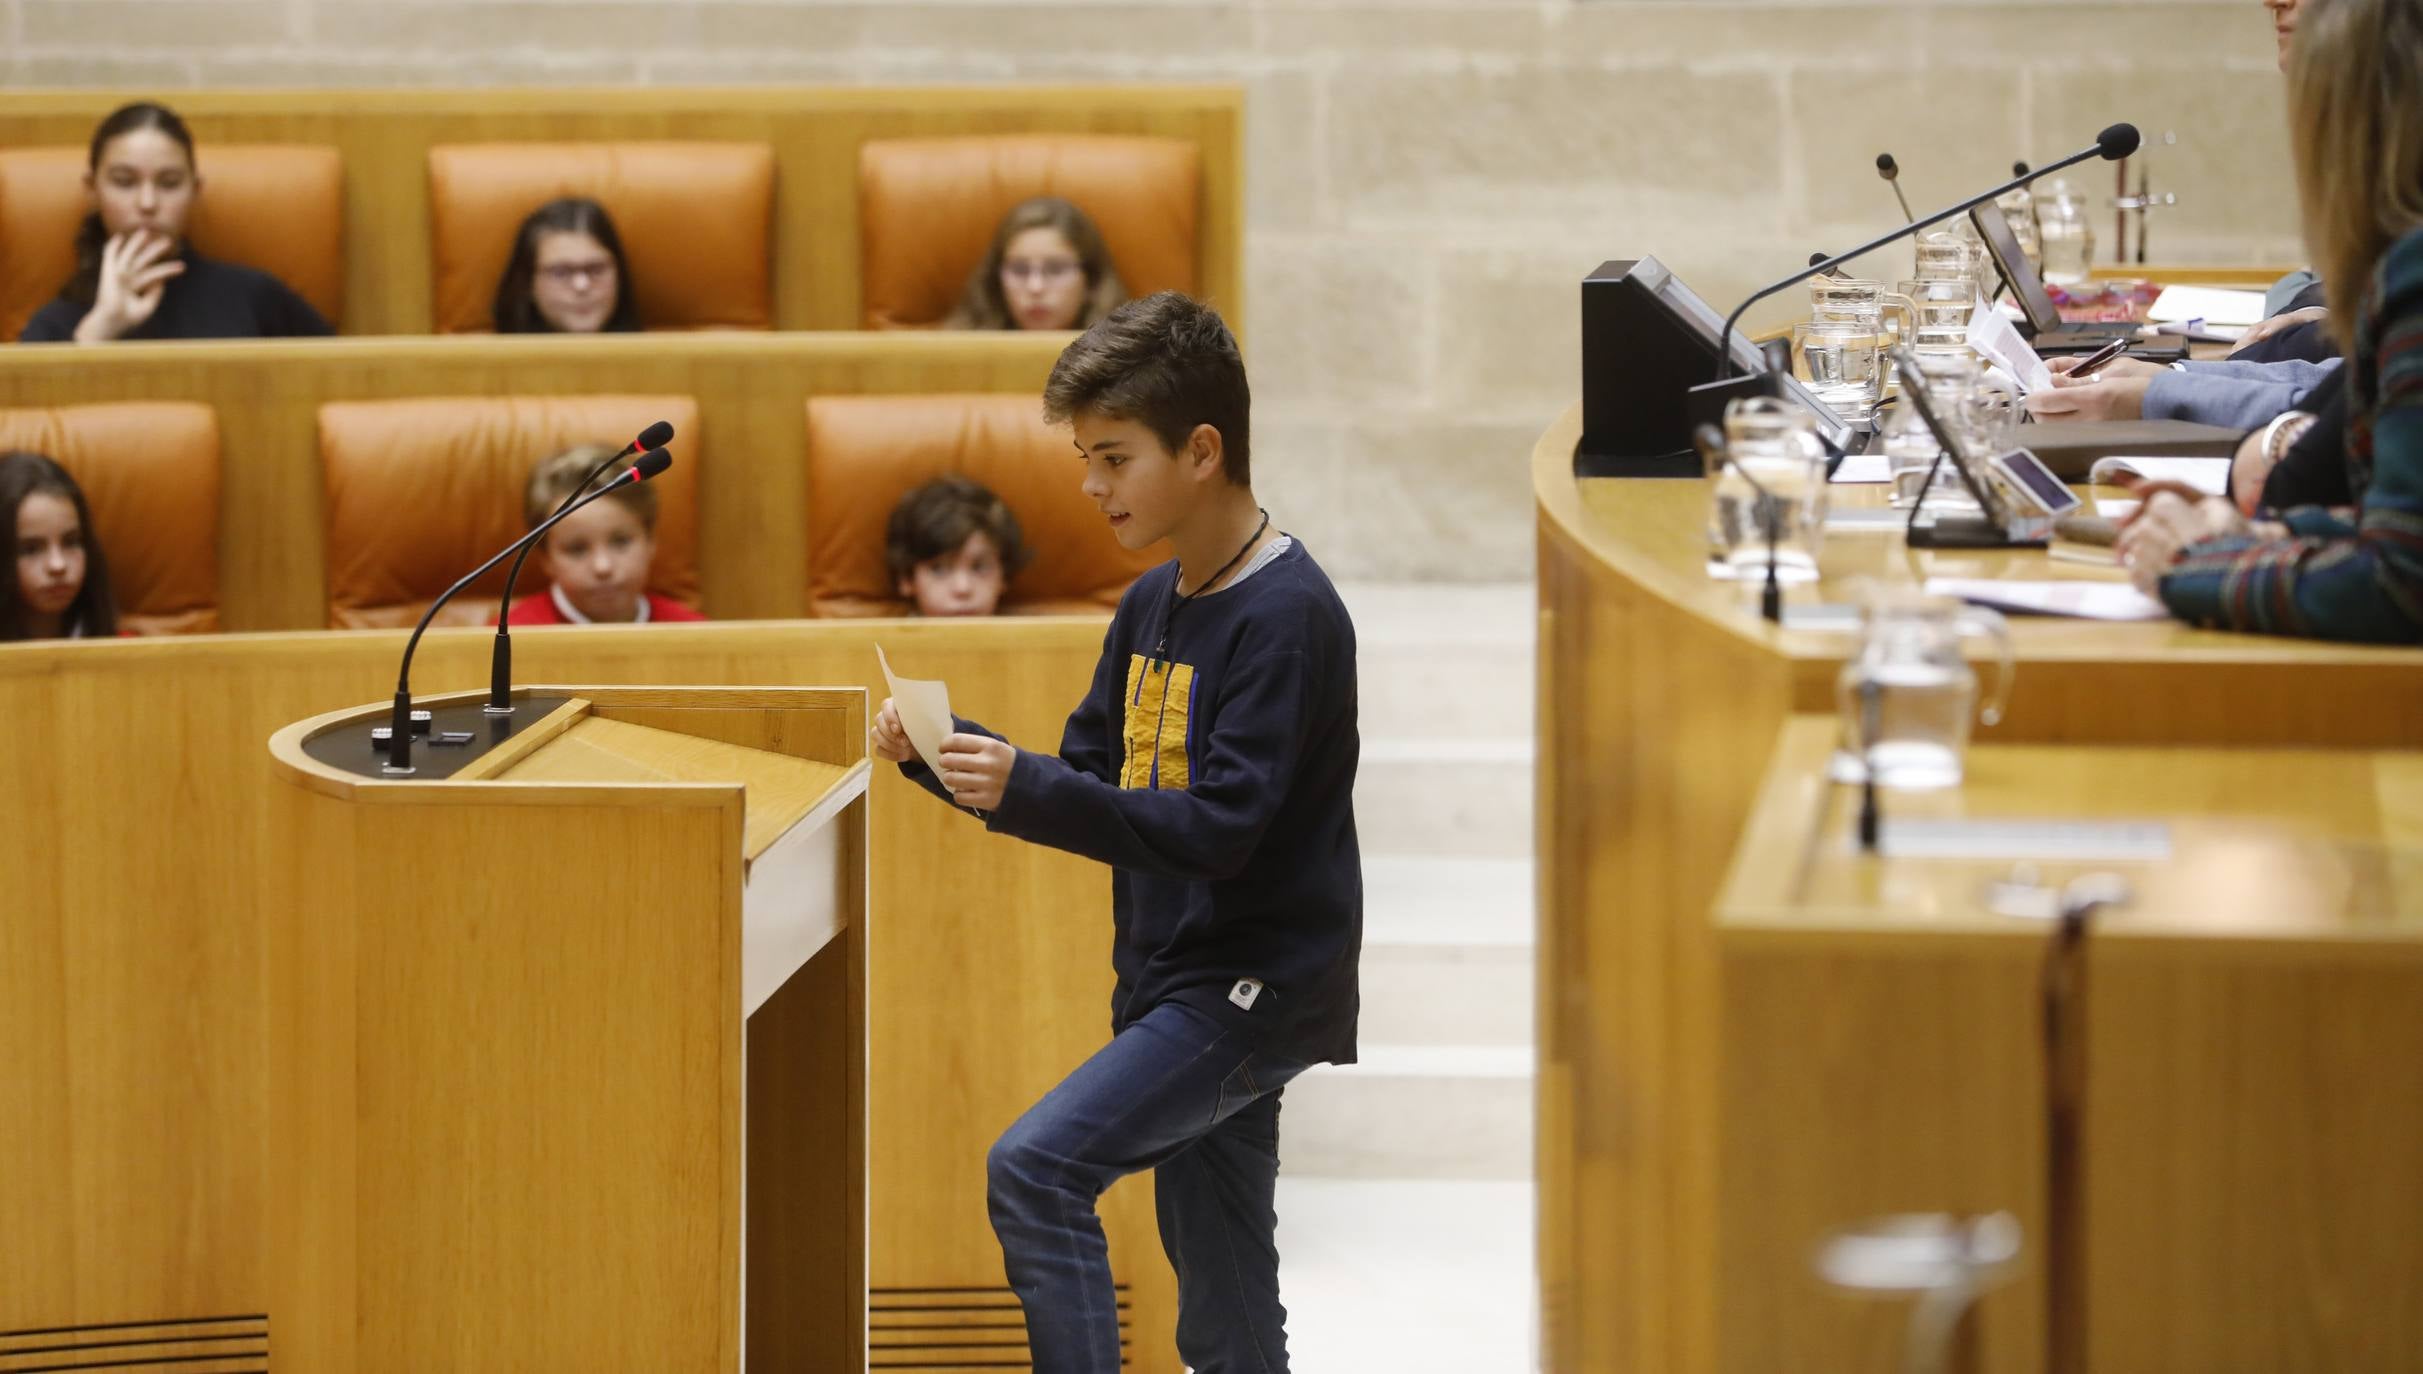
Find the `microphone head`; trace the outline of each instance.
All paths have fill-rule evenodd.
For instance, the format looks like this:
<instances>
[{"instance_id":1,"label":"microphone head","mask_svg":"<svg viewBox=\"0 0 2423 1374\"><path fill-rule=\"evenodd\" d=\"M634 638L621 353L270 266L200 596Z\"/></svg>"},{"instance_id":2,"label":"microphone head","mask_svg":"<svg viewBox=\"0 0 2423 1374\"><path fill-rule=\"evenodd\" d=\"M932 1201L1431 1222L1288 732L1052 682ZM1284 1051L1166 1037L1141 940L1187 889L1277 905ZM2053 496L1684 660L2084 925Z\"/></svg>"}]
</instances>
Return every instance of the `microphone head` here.
<instances>
[{"instance_id":1,"label":"microphone head","mask_svg":"<svg viewBox=\"0 0 2423 1374\"><path fill-rule=\"evenodd\" d=\"M631 470L635 474L634 481L643 482L661 474L672 465L672 456L660 446L641 453Z\"/></svg>"},{"instance_id":2,"label":"microphone head","mask_svg":"<svg viewBox=\"0 0 2423 1374\"><path fill-rule=\"evenodd\" d=\"M642 431L634 442L634 450L645 451L658 449L669 443L674 434L674 427L667 421L659 420Z\"/></svg>"},{"instance_id":3,"label":"microphone head","mask_svg":"<svg viewBox=\"0 0 2423 1374\"><path fill-rule=\"evenodd\" d=\"M1812 253L1808 259L1808 266L1814 268L1827 261L1831 255L1821 251Z\"/></svg>"},{"instance_id":4,"label":"microphone head","mask_svg":"<svg viewBox=\"0 0 2423 1374\"><path fill-rule=\"evenodd\" d=\"M1880 176L1887 181L1897 180L1899 169L1893 155L1888 152L1882 152L1876 157L1875 166Z\"/></svg>"},{"instance_id":5,"label":"microphone head","mask_svg":"<svg viewBox=\"0 0 2423 1374\"><path fill-rule=\"evenodd\" d=\"M2130 156L2140 147L2141 135L2136 126L2126 123L2119 123L2108 127L2099 134L2096 141L2100 156L2106 160L2117 160Z\"/></svg>"},{"instance_id":6,"label":"microphone head","mask_svg":"<svg viewBox=\"0 0 2423 1374\"><path fill-rule=\"evenodd\" d=\"M2012 175L2018 177L2024 177L2030 174L2029 164L2023 160L2013 162Z\"/></svg>"}]
</instances>

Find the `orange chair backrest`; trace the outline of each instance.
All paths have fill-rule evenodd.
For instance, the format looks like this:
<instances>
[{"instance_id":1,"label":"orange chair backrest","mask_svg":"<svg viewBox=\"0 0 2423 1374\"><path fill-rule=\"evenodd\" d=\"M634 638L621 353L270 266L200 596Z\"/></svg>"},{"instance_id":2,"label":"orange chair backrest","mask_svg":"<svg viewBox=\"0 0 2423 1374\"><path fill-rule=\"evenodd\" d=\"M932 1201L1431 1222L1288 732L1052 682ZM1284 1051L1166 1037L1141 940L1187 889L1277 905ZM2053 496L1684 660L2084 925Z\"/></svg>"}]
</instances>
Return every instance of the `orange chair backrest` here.
<instances>
[{"instance_id":1,"label":"orange chair backrest","mask_svg":"<svg viewBox=\"0 0 2423 1374\"><path fill-rule=\"evenodd\" d=\"M84 491L95 529L91 532L106 556L121 628L145 634L208 632L219 624L217 547L220 480L220 440L216 414L209 406L185 402L126 402L47 409L0 409L0 450L40 452L65 467Z\"/></svg>"},{"instance_id":2,"label":"orange chair backrest","mask_svg":"<svg viewBox=\"0 0 2423 1374\"><path fill-rule=\"evenodd\" d=\"M1132 298L1167 289L1196 292L1201 158L1194 142L1156 137L1021 134L1015 135L867 141L861 148L859 186L865 326L872 328L930 327L945 318L982 261L1001 218L1019 202L1039 194L1062 197L1084 209L1103 234L1112 262Z\"/></svg>"},{"instance_id":3,"label":"orange chair backrest","mask_svg":"<svg viewBox=\"0 0 2423 1374\"><path fill-rule=\"evenodd\" d=\"M194 248L204 256L253 267L278 277L335 325L340 324L344 290L342 160L337 148L313 145L202 144L196 160L203 184L188 233ZM0 149L0 341L14 341L32 314L58 295L75 267L74 238L88 207L83 185L88 150L78 147Z\"/></svg>"},{"instance_id":4,"label":"orange chair backrest","mask_svg":"<svg viewBox=\"0 0 2423 1374\"><path fill-rule=\"evenodd\" d=\"M771 328L770 245L774 159L768 144L741 142L626 142L622 143L509 143L438 145L429 151L434 326L442 334L492 329L495 293L523 219L550 200L569 196L596 200L611 216L629 261L641 323L650 329Z\"/></svg>"},{"instance_id":5,"label":"orange chair backrest","mask_svg":"<svg viewBox=\"0 0 2423 1374\"><path fill-rule=\"evenodd\" d=\"M886 565L886 530L892 511L907 491L933 478L958 473L998 493L1017 518L1032 559L1007 588L1003 611L1032 614L1097 612L1112 607L1137 575L1161 561L1160 554L1123 550L1092 501L1081 493L1082 466L1067 431L1044 424L1036 396L1020 393L817 397L807 401L809 613L823 618L909 615L912 604L898 593Z\"/></svg>"},{"instance_id":6,"label":"orange chair backrest","mask_svg":"<svg viewBox=\"0 0 2423 1374\"><path fill-rule=\"evenodd\" d=\"M692 396L451 397L327 403L319 408L330 626L337 628L411 626L445 588L526 531L522 503L529 473L541 459L575 444L604 444L619 449L656 419L674 424L673 467L655 480L659 506L649 590L695 606L698 602L698 410ZM497 611L509 560L447 605L437 624L485 624ZM535 553L516 589L516 597L547 590L548 580Z\"/></svg>"}]
</instances>

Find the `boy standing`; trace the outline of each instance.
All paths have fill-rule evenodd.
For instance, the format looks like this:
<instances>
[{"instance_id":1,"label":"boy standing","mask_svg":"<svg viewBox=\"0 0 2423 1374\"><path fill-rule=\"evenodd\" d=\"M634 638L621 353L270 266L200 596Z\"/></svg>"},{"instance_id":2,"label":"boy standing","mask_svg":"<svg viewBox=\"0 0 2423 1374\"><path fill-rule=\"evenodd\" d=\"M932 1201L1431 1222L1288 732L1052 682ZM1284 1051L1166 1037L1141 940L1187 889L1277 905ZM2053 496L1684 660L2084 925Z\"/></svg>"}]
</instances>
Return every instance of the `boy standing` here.
<instances>
[{"instance_id":1,"label":"boy standing","mask_svg":"<svg viewBox=\"0 0 2423 1374\"><path fill-rule=\"evenodd\" d=\"M988 1154L989 1206L1039 1374L1116 1374L1121 1365L1112 1275L1095 1201L1117 1177L1153 1168L1160 1234L1179 1283L1178 1349L1198 1374L1284 1374L1287 1366L1274 1234L1278 1104L1282 1087L1311 1063L1354 1061L1362 882L1351 798L1359 754L1353 627L1333 587L1300 543L1271 528L1248 483L1248 385L1234 339L1215 311L1166 291L1112 311L1061 354L1044 391L1047 417L1073 425L1087 492L1129 549L1168 539L1177 557L1140 577L1115 612L1089 694L1070 717L1058 755L1022 751L964 719L939 749L938 775L917 762L889 699L872 730L874 751L1000 832L1094 858L1114 867L1113 1039L1014 1123Z\"/></svg>"}]
</instances>

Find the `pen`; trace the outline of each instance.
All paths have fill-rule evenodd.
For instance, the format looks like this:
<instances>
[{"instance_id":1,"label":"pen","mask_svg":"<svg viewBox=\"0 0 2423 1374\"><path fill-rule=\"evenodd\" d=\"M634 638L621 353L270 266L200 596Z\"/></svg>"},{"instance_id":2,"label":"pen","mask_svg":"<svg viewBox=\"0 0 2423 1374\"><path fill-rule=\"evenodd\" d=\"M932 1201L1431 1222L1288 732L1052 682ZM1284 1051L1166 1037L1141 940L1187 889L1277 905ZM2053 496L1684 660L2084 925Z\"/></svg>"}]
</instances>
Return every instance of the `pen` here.
<instances>
[{"instance_id":1,"label":"pen","mask_svg":"<svg viewBox=\"0 0 2423 1374\"><path fill-rule=\"evenodd\" d=\"M2082 359L2071 371L2072 376L2091 376L2099 369L2119 356L2128 346L2129 340L2124 336L2113 340Z\"/></svg>"}]
</instances>

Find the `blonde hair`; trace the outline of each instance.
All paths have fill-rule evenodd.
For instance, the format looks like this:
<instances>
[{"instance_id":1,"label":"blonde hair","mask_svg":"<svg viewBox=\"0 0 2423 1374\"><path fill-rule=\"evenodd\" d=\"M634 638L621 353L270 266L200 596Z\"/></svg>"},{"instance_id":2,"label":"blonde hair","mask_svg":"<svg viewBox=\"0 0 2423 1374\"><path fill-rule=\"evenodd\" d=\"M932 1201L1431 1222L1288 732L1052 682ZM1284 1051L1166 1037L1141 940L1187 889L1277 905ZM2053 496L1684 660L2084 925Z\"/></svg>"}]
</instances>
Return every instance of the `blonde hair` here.
<instances>
[{"instance_id":1,"label":"blonde hair","mask_svg":"<svg viewBox=\"0 0 2423 1374\"><path fill-rule=\"evenodd\" d=\"M581 485L583 476L616 453L614 446L581 444L538 461L527 480L524 497L526 525L533 529L543 522ZM621 487L605 499L622 504L653 535L658 511L656 489L645 482ZM600 485L637 461L636 454L616 463L600 474L595 485Z\"/></svg>"},{"instance_id":2,"label":"blonde hair","mask_svg":"<svg viewBox=\"0 0 2423 1374\"><path fill-rule=\"evenodd\" d=\"M2377 263L2397 239L2423 224L2423 0L2308 0L2300 15L2289 64L2290 128L2308 249L2324 280L2330 312L2328 327L2345 355L2354 357L2356 332Z\"/></svg>"},{"instance_id":3,"label":"blonde hair","mask_svg":"<svg viewBox=\"0 0 2423 1374\"><path fill-rule=\"evenodd\" d=\"M1011 241L1029 229L1050 228L1060 233L1078 257L1089 287L1073 327L1085 329L1128 298L1098 228L1082 209L1066 199L1040 195L1021 202L1006 213L996 230L986 254L970 275L960 300L942 324L947 329L999 330L1016 328L1001 283L1002 266Z\"/></svg>"}]
</instances>

